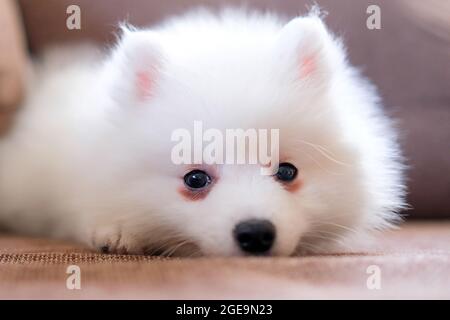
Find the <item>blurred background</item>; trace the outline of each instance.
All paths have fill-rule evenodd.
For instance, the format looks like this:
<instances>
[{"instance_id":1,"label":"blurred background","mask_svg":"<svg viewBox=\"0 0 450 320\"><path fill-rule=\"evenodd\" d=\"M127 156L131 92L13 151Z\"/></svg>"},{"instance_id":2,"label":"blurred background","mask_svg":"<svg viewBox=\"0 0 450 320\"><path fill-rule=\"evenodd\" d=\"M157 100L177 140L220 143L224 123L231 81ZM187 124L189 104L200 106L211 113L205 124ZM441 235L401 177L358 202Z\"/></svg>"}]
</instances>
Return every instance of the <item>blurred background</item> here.
<instances>
[{"instance_id":1,"label":"blurred background","mask_svg":"<svg viewBox=\"0 0 450 320\"><path fill-rule=\"evenodd\" d=\"M215 10L224 6L245 6L250 9L276 12L289 18L306 12L315 2L328 14L325 21L334 32L343 38L348 48L351 62L362 69L364 74L372 80L379 89L388 113L396 119L400 128L401 140L409 168L408 173L409 201L412 207L406 214L414 218L435 218L450 217L450 0L371 0L319 0L315 1L295 0L202 1L198 0L165 1L151 0L48 0L44 1L28 0L18 0L19 19L23 22L28 50L35 55L48 46L83 40L92 40L101 43L113 43L118 21L125 21L138 26L151 26L170 16L181 14L192 8L203 6ZM77 4L81 10L81 30L70 30L66 28L67 6ZM381 29L369 30L366 26L366 21L370 14L365 13L369 5L378 5L381 10Z\"/></svg>"}]
</instances>

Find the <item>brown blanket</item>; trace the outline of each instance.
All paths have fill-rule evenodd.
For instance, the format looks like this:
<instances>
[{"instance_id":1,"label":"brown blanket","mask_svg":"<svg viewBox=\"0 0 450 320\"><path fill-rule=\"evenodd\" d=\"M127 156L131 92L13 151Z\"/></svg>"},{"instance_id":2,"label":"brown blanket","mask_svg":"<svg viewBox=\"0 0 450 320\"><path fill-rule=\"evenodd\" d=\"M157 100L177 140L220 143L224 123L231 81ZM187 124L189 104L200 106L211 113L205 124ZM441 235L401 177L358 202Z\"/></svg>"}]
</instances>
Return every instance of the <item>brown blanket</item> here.
<instances>
[{"instance_id":1,"label":"brown blanket","mask_svg":"<svg viewBox=\"0 0 450 320\"><path fill-rule=\"evenodd\" d=\"M379 236L373 245L335 254L316 256L285 258L245 258L221 259L217 258L165 259L157 257L106 255L94 253L85 248L67 243L41 239L32 239L3 235L0 239L0 298L59 298L63 299L94 298L114 299L118 298L185 299L244 298L305 299L316 298L325 299L356 298L367 299L390 298L450 298L450 221L440 222L423 222L407 223L399 231L392 231ZM81 289L67 290L66 281L69 276L66 272L69 265L79 265L81 273ZM380 289L373 288L374 284L380 284Z\"/></svg>"}]
</instances>

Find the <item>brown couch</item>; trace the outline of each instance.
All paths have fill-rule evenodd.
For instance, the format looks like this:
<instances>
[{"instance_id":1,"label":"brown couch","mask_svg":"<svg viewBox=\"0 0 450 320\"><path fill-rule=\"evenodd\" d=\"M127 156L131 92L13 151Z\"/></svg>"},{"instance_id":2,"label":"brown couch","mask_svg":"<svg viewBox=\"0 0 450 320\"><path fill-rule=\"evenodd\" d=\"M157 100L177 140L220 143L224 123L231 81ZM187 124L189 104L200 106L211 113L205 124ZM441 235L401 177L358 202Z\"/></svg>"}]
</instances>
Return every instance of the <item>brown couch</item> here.
<instances>
[{"instance_id":1,"label":"brown couch","mask_svg":"<svg viewBox=\"0 0 450 320\"><path fill-rule=\"evenodd\" d=\"M425 7L421 1L389 0L365 1L357 0L317 1L328 13L327 22L348 44L351 61L361 67L379 88L389 112L398 119L402 142L409 165L409 202L413 209L406 212L407 222L398 230L379 235L372 246L358 246L342 253L317 256L290 258L214 259L168 259L140 256L101 255L76 245L43 239L31 239L8 235L0 236L0 298L295 298L450 298L450 192L450 159L449 154L450 128L450 80L449 59L450 39L449 4L444 0L430 0ZM187 1L101 0L91 1L47 0L43 3L36 0L19 0L30 51L36 53L51 44L88 39L104 42L112 42L114 25L117 21L127 19L133 24L144 25L155 23L168 15L180 13L196 4L212 3L208 1ZM305 11L305 1L292 0L280 1L247 1L249 7L274 10L289 16ZM82 8L82 29L75 31L65 29L66 7L74 2ZM366 9L369 4L377 4L382 9L382 30L368 30L365 26L367 16ZM80 266L82 275L81 290L66 290L66 267L72 264ZM368 268L374 265L381 273L381 290L367 288ZM238 4L238 0L214 2L216 7L221 3Z\"/></svg>"}]
</instances>

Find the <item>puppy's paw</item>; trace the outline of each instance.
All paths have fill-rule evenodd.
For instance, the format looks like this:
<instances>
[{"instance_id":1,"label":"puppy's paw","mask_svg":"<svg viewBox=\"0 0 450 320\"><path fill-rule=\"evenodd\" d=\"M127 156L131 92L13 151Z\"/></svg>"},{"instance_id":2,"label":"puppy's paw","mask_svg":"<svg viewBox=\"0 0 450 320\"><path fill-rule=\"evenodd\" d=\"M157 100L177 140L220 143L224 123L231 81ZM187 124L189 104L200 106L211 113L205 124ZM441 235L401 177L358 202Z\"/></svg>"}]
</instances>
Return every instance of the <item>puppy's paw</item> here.
<instances>
[{"instance_id":1,"label":"puppy's paw","mask_svg":"<svg viewBox=\"0 0 450 320\"><path fill-rule=\"evenodd\" d=\"M158 231L142 224L138 225L114 224L108 223L106 224L97 224L91 233L90 244L93 248L102 253L107 254L124 254L168 256L187 256L192 257L201 255L199 247L194 243L186 238L178 236L168 231Z\"/></svg>"},{"instance_id":2,"label":"puppy's paw","mask_svg":"<svg viewBox=\"0 0 450 320\"><path fill-rule=\"evenodd\" d=\"M136 237L125 233L122 228L118 225L102 225L95 228L92 235L91 245L97 250L102 253L107 254L143 254L144 250L142 247L142 242Z\"/></svg>"}]
</instances>

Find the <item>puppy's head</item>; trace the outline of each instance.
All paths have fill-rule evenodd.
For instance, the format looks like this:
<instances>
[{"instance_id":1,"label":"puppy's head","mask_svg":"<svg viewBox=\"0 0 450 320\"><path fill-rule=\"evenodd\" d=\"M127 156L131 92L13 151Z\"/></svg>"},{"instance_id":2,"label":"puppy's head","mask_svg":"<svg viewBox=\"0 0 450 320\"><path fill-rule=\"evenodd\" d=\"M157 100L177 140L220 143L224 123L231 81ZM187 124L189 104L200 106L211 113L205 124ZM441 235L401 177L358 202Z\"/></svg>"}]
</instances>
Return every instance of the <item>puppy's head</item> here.
<instances>
[{"instance_id":1,"label":"puppy's head","mask_svg":"<svg viewBox=\"0 0 450 320\"><path fill-rule=\"evenodd\" d=\"M319 17L297 18L282 26L272 21L234 21L248 27L237 33L229 22L228 27L194 28L190 37L184 38L153 31L126 31L111 61L111 92L116 108L111 118L117 131L116 143L121 163L110 162L121 169L114 182L120 187L120 208L126 207L127 215L121 212L124 233L133 234L128 239L139 239L143 246L175 250L190 242L202 253L209 255L290 255L298 248L315 251L321 249L324 243L332 242L359 223L357 216L365 201L358 152L342 133L333 88L337 75L342 74L345 62L341 47L331 38ZM207 147L208 137L195 135L194 123L201 120L203 132L212 127L225 135L227 129L254 129L279 130L279 166L272 175L262 175L260 164L173 163L173 133L180 128L190 133L192 150ZM261 35L256 31L262 26L269 29ZM258 151L249 148L247 157ZM263 138L257 135L256 142Z\"/></svg>"}]
</instances>

